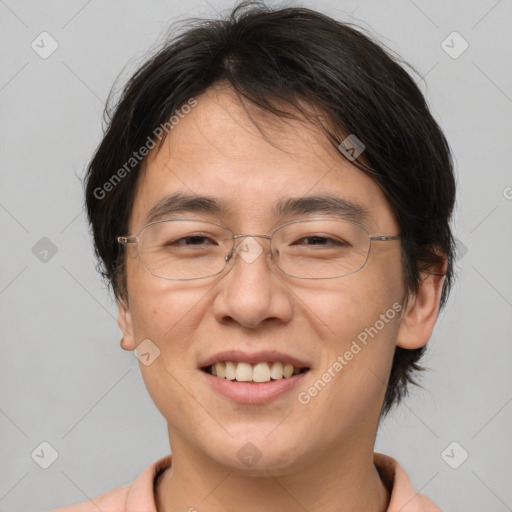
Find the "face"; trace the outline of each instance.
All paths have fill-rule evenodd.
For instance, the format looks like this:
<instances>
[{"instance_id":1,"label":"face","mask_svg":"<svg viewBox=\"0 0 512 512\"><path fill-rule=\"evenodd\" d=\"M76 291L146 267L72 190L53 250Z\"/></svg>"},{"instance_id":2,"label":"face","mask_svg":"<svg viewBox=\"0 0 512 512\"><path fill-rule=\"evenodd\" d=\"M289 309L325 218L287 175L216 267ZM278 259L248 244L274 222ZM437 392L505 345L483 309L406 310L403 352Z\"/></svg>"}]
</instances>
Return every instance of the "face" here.
<instances>
[{"instance_id":1,"label":"face","mask_svg":"<svg viewBox=\"0 0 512 512\"><path fill-rule=\"evenodd\" d=\"M398 312L402 306L403 286L399 241L373 242L366 266L360 271L342 278L313 280L293 278L282 273L268 257L268 241L256 238L264 252L250 263L236 253L222 274L194 281L164 280L147 273L138 260L136 246L126 246L128 306L120 305L120 323L128 350L149 338L161 352L151 365L141 364L141 372L150 395L168 423L173 454L192 453L216 463L252 472L246 456L260 458L257 469L281 474L320 458L366 446L372 448L401 320ZM150 153L145 172L140 177L128 233L134 236L147 222L147 213L164 198L175 193L210 197L224 207L220 212L182 211L162 216L199 218L223 224L236 233L266 234L287 221L324 216L336 217L340 212L321 211L277 216L272 207L284 199L326 195L362 205L369 212L363 223L371 235L397 235L400 231L391 208L377 184L340 154L325 139L318 129L305 122L285 120L267 115L245 105L263 132L255 125L230 89L216 88L199 97L197 105L176 124L160 150ZM255 364L261 362L293 364L299 374L261 383L232 381L208 374L210 364L228 361Z\"/></svg>"}]
</instances>

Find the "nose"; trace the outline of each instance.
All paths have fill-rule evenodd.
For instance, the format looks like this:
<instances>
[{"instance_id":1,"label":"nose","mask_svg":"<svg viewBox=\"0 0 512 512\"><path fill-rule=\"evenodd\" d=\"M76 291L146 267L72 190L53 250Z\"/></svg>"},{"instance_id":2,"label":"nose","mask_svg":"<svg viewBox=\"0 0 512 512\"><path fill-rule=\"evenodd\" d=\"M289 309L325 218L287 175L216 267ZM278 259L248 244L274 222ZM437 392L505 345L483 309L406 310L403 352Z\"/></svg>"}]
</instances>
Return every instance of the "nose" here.
<instances>
[{"instance_id":1,"label":"nose","mask_svg":"<svg viewBox=\"0 0 512 512\"><path fill-rule=\"evenodd\" d=\"M291 319L293 308L292 296L275 266L271 263L271 257L267 241L263 240L266 236L242 236L235 249L226 256L226 260L231 266L219 285L219 291L214 300L213 311L216 319L221 323L236 323L246 328L255 329L265 323L273 322L278 323L286 323Z\"/></svg>"}]
</instances>

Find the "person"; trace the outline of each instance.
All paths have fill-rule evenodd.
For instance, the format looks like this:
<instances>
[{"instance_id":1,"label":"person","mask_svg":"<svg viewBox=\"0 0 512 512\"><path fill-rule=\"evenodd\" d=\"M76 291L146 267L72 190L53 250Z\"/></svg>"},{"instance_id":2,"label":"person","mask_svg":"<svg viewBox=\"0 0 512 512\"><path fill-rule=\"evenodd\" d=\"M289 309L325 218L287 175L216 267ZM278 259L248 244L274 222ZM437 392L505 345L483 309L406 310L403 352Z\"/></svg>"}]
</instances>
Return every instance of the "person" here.
<instances>
[{"instance_id":1,"label":"person","mask_svg":"<svg viewBox=\"0 0 512 512\"><path fill-rule=\"evenodd\" d=\"M86 502L56 509L60 512L112 511L299 511L431 512L440 510L429 498L415 491L404 468L393 457L373 451L379 423L405 396L423 367L419 364L453 280L454 240L450 226L455 194L452 158L448 143L403 62L358 27L303 7L271 8L260 2L241 2L224 19L191 21L143 64L129 80L111 111L107 130L86 172L86 204L101 272L111 285L117 301L122 348L136 353L148 393L167 422L171 453L148 466L135 481Z\"/></svg>"}]
</instances>

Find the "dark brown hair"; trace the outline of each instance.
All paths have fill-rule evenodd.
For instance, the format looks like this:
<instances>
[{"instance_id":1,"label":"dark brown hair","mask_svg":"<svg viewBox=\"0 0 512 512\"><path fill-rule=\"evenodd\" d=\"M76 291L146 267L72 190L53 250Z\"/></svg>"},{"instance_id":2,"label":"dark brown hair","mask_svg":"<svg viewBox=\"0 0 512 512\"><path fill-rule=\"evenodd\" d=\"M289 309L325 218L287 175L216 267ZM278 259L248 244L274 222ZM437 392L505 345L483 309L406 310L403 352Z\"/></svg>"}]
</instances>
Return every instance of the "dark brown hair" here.
<instances>
[{"instance_id":1,"label":"dark brown hair","mask_svg":"<svg viewBox=\"0 0 512 512\"><path fill-rule=\"evenodd\" d=\"M124 297L123 253L116 240L116 236L126 234L138 180L145 159L130 160L154 135L155 129L169 121L183 105L217 83L227 83L243 98L278 116L285 117L294 111L307 116L319 124L336 148L344 135L355 134L365 145L364 153L353 163L376 180L392 206L403 234L402 253L405 295L417 291L423 272L430 272L446 259L447 265L440 306L445 304L453 280L454 240L449 226L455 199L455 184L450 149L420 90L396 57L358 28L305 8L272 9L259 2L242 2L225 19L189 21L181 32L170 39L140 67L127 83L114 107L106 110L108 124L103 138L89 166L86 176L86 203L101 273L111 286L117 299ZM425 370L418 363L426 347L408 350L397 346L382 410L382 417L407 394L408 383L418 384L413 377L416 371ZM323 114L314 118L304 104Z\"/></svg>"}]
</instances>

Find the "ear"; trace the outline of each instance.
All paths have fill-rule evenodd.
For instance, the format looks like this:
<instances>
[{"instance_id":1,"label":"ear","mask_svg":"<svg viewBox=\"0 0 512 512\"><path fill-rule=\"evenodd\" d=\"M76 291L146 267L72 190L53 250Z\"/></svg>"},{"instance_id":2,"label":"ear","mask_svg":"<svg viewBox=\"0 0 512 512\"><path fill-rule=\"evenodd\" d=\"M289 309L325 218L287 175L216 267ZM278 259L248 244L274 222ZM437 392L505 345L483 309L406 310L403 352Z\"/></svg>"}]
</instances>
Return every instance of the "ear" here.
<instances>
[{"instance_id":1,"label":"ear","mask_svg":"<svg viewBox=\"0 0 512 512\"><path fill-rule=\"evenodd\" d=\"M117 318L119 327L123 334L123 338L121 342L121 346L124 350L131 351L135 349L136 347L134 336L132 318L131 313L129 307L127 303L123 298L118 301L118 318Z\"/></svg>"},{"instance_id":2,"label":"ear","mask_svg":"<svg viewBox=\"0 0 512 512\"><path fill-rule=\"evenodd\" d=\"M440 301L447 265L447 261L445 258L443 263L431 269L431 273L423 273L421 282L416 293L412 294L408 299L406 307L401 319L397 339L397 345L405 349L415 349L424 346L429 340L432 334L438 315L440 307Z\"/></svg>"}]
</instances>

